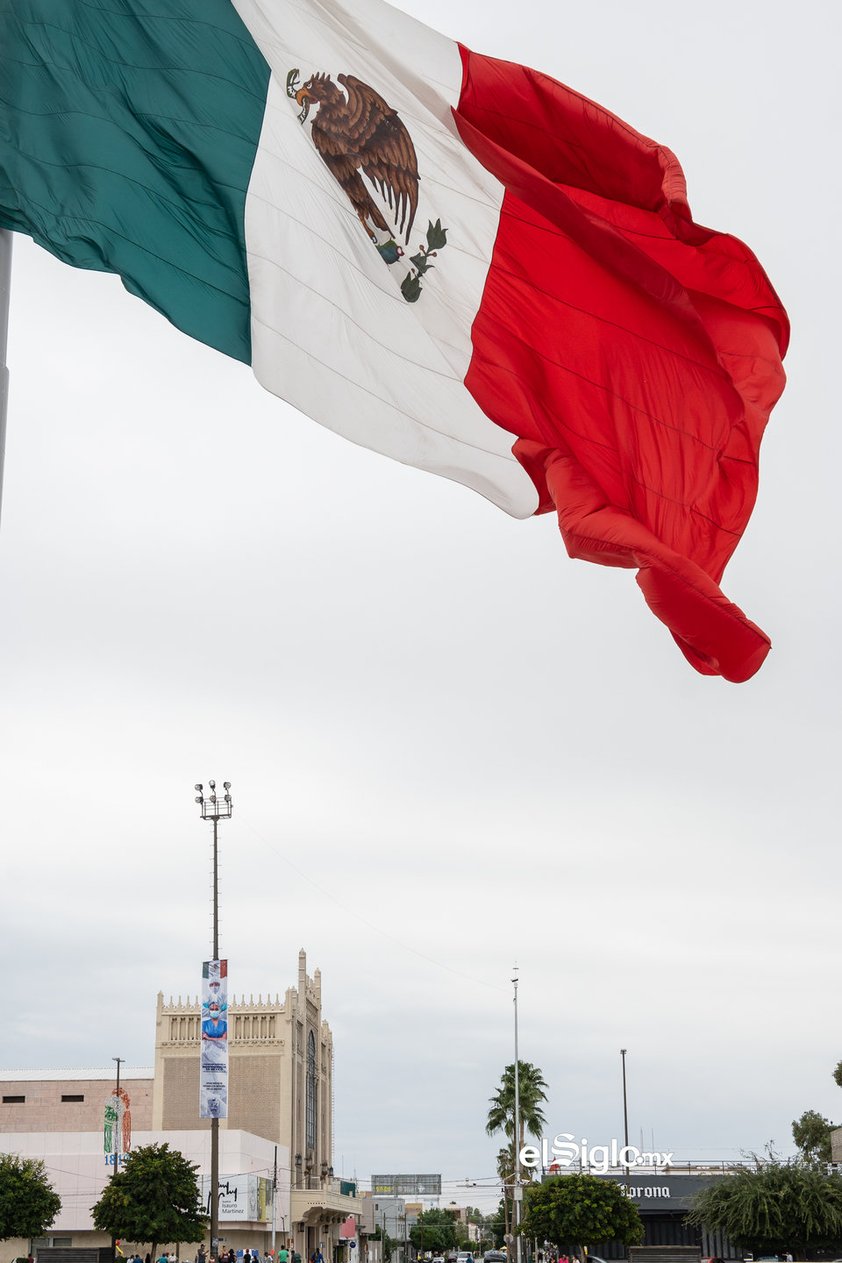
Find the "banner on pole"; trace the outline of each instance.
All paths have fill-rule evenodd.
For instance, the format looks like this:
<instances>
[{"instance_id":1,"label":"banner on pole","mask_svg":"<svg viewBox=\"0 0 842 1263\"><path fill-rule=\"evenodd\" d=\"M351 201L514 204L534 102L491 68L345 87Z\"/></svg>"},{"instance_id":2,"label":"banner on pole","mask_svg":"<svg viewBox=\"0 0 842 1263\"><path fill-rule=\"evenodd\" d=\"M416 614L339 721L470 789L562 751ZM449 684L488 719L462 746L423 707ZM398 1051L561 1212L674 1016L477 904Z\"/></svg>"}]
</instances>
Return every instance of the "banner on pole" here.
<instances>
[{"instance_id":1,"label":"banner on pole","mask_svg":"<svg viewBox=\"0 0 842 1263\"><path fill-rule=\"evenodd\" d=\"M129 1155L131 1148L131 1119L130 1098L124 1088L112 1092L105 1105L103 1127L103 1146L106 1165L121 1165Z\"/></svg>"},{"instance_id":2,"label":"banner on pole","mask_svg":"<svg viewBox=\"0 0 842 1263\"><path fill-rule=\"evenodd\" d=\"M203 963L200 1057L200 1118L226 1118L228 1113L228 1041L227 960L211 960Z\"/></svg>"}]
</instances>

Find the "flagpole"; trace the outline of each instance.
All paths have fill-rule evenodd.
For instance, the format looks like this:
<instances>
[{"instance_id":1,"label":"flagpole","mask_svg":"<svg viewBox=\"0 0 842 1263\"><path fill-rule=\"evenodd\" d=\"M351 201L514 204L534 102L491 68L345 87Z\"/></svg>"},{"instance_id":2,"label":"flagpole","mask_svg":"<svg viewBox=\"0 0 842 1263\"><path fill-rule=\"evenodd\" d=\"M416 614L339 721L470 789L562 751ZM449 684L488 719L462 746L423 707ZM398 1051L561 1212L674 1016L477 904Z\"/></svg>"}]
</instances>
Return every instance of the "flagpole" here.
<instances>
[{"instance_id":1,"label":"flagpole","mask_svg":"<svg viewBox=\"0 0 842 1263\"><path fill-rule=\"evenodd\" d=\"M8 230L0 229L0 509L2 505L2 497L9 376L6 360L10 299L12 244L12 234Z\"/></svg>"}]
</instances>

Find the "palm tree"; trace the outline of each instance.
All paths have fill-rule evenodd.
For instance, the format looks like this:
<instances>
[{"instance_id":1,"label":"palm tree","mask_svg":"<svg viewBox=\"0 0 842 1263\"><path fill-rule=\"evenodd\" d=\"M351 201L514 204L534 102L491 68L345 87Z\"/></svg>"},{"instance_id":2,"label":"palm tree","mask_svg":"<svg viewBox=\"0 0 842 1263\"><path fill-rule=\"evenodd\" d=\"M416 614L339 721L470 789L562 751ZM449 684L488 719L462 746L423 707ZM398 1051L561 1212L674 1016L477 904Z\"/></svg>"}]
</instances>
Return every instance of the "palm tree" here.
<instances>
[{"instance_id":1,"label":"palm tree","mask_svg":"<svg viewBox=\"0 0 842 1263\"><path fill-rule=\"evenodd\" d=\"M547 1085L539 1068L530 1063L518 1060L519 1111L520 1117L516 1136L515 1127L515 1098L514 1063L505 1067L500 1084L489 1102L490 1106L486 1126L487 1135L492 1135L502 1130L510 1142L510 1147L500 1150L498 1157L498 1173L502 1179L507 1233L509 1232L509 1201L511 1189L510 1182L517 1167L518 1155L523 1146L525 1131L537 1138L547 1122L540 1103L547 1100L546 1090Z\"/></svg>"},{"instance_id":2,"label":"palm tree","mask_svg":"<svg viewBox=\"0 0 842 1263\"><path fill-rule=\"evenodd\" d=\"M519 1100L520 1114L515 1155L523 1147L524 1133L528 1133L537 1138L546 1122L540 1102L547 1100L546 1090L547 1086L540 1069L531 1063L519 1061ZM502 1129L510 1140L515 1140L514 1111L515 1100L514 1063L505 1067L500 1086L491 1099L486 1128L487 1134L492 1135Z\"/></svg>"}]
</instances>

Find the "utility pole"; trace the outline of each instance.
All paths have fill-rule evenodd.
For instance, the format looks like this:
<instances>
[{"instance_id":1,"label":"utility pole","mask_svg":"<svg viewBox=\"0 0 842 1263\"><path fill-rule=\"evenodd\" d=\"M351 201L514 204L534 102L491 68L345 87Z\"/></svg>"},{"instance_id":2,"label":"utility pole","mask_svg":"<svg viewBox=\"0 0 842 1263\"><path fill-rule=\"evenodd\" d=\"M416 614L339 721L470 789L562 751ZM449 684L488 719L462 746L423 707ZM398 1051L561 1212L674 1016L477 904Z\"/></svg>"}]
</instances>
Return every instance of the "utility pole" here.
<instances>
[{"instance_id":1,"label":"utility pole","mask_svg":"<svg viewBox=\"0 0 842 1263\"><path fill-rule=\"evenodd\" d=\"M116 1062L115 1115L113 1127L113 1169L111 1175L112 1180L117 1174L119 1167L119 1155L121 1151L121 1141L122 1123L120 1103L120 1067L125 1059L118 1057L111 1058ZM111 1254L112 1260L116 1260L116 1252L117 1238L112 1235L111 1244Z\"/></svg>"},{"instance_id":2,"label":"utility pole","mask_svg":"<svg viewBox=\"0 0 842 1263\"><path fill-rule=\"evenodd\" d=\"M232 814L231 782L223 782L224 796L216 795L216 781L208 780L210 794L205 799L202 783L197 783L194 787L197 792L195 802L201 806L201 818L212 823L213 835L212 890L212 960L219 961L218 873L218 824L221 819L230 819ZM219 1179L219 1117L214 1115L211 1119L210 1223L211 1255L214 1260L219 1258L219 1206L218 1201Z\"/></svg>"},{"instance_id":3,"label":"utility pole","mask_svg":"<svg viewBox=\"0 0 842 1263\"><path fill-rule=\"evenodd\" d=\"M626 1182L627 1190L629 1185L629 1174L628 1149L629 1141L628 1120L627 1097L626 1064L626 1058L627 1050L624 1048L620 1050L622 1066L623 1105L624 1127L625 1163Z\"/></svg>"},{"instance_id":4,"label":"utility pole","mask_svg":"<svg viewBox=\"0 0 842 1263\"><path fill-rule=\"evenodd\" d=\"M515 963L513 976L514 1028L514 1151L515 1162L514 1181L514 1224L516 1263L522 1263L522 1242L519 1230L521 1221L522 1201L523 1192L521 1182L520 1159L520 1096L519 1073L518 1016L518 967Z\"/></svg>"},{"instance_id":5,"label":"utility pole","mask_svg":"<svg viewBox=\"0 0 842 1263\"><path fill-rule=\"evenodd\" d=\"M115 1090L116 1110L116 1116L114 1128L113 1152L114 1162L114 1169L111 1176L116 1175L118 1170L121 1139L122 1121L120 1103L120 1068L125 1059L118 1057L112 1057L116 1064L116 1086Z\"/></svg>"},{"instance_id":6,"label":"utility pole","mask_svg":"<svg viewBox=\"0 0 842 1263\"><path fill-rule=\"evenodd\" d=\"M274 1149L273 1178L272 1215L272 1226L271 1249L273 1259L273 1263L276 1259L276 1209L277 1187L277 1162L278 1148L275 1144Z\"/></svg>"}]
</instances>

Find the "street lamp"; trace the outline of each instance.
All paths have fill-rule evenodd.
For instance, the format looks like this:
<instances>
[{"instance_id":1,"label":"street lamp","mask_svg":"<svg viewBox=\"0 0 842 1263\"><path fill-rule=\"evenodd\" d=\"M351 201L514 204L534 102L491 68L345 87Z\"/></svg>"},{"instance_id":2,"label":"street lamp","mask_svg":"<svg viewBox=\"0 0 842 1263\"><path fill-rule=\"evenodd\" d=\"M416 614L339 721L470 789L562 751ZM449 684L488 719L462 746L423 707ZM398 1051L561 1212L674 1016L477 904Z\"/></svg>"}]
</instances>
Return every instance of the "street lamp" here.
<instances>
[{"instance_id":1,"label":"street lamp","mask_svg":"<svg viewBox=\"0 0 842 1263\"><path fill-rule=\"evenodd\" d=\"M626 1065L626 1058L627 1050L624 1048L620 1050L622 1065L623 1105L624 1127L625 1162L626 1174L626 1183L628 1188L629 1174L629 1155L628 1148L629 1142L628 1121L627 1098Z\"/></svg>"},{"instance_id":2,"label":"street lamp","mask_svg":"<svg viewBox=\"0 0 842 1263\"><path fill-rule=\"evenodd\" d=\"M205 796L202 782L195 784L196 795L195 802L201 807L201 819L212 822L213 832L213 903L212 960L219 961L218 878L218 824L220 820L230 819L232 814L231 782L223 782L223 795L217 795L215 780L208 780L209 795ZM211 1120L210 1224L211 1255L218 1260L219 1234L219 1213L218 1198L219 1176L219 1118L214 1116Z\"/></svg>"}]
</instances>

